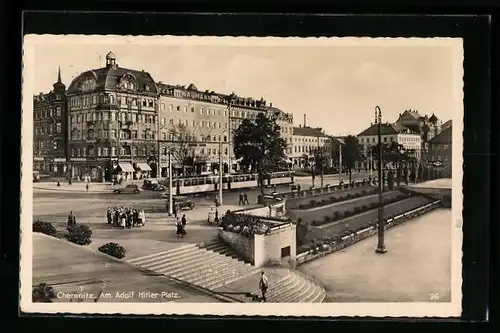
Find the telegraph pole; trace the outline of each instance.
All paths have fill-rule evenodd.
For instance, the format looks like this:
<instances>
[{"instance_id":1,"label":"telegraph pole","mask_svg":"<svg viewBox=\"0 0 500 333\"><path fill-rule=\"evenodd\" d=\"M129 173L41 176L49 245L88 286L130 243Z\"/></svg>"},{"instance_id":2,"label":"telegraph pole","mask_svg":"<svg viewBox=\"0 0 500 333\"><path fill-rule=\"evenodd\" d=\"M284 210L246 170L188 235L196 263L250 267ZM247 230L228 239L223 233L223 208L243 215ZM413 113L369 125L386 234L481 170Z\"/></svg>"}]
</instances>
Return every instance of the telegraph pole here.
<instances>
[{"instance_id":1,"label":"telegraph pole","mask_svg":"<svg viewBox=\"0 0 500 333\"><path fill-rule=\"evenodd\" d=\"M383 156L382 151L381 135L382 117L381 109L377 105L375 108L375 114L376 122L378 126L377 134L378 138L378 202L378 244L375 250L376 253L383 254L387 252L384 242L385 232L385 223L383 215L383 193L382 164L383 166L382 159Z\"/></svg>"}]
</instances>

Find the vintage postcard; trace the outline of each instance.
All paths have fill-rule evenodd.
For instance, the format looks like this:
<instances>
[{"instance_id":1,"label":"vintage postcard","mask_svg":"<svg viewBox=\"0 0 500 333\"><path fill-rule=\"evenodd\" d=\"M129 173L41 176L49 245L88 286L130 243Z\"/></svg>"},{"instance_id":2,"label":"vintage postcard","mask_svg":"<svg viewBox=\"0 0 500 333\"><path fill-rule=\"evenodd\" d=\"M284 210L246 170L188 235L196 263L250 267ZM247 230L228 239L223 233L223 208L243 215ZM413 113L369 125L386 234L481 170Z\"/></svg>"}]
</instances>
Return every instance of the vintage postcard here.
<instances>
[{"instance_id":1,"label":"vintage postcard","mask_svg":"<svg viewBox=\"0 0 500 333\"><path fill-rule=\"evenodd\" d=\"M450 317L461 314L462 204L463 58L462 39L447 38L283 38L134 36L28 35L24 37L23 70L20 308L27 313L307 316Z\"/></svg>"}]
</instances>

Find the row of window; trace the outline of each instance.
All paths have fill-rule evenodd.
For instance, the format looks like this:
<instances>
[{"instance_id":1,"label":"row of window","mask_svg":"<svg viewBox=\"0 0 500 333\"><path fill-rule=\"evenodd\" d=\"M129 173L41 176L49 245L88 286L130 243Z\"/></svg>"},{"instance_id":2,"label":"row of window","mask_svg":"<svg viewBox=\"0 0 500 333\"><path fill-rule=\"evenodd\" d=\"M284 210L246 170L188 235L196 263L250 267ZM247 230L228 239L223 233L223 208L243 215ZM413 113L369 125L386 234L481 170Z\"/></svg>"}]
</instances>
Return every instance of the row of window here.
<instances>
[{"instance_id":1,"label":"row of window","mask_svg":"<svg viewBox=\"0 0 500 333\"><path fill-rule=\"evenodd\" d=\"M404 136L400 136L399 138L399 142L414 143L418 143L421 141L420 137L410 136L412 137ZM377 138L373 137L371 138L359 138L359 143L363 144L364 143L375 143L377 142ZM394 136L386 137L388 136L383 136L382 138L384 143L391 142L395 141L396 137Z\"/></svg>"},{"instance_id":2,"label":"row of window","mask_svg":"<svg viewBox=\"0 0 500 333\"><path fill-rule=\"evenodd\" d=\"M62 148L62 142L58 140L36 140L34 143L34 151L36 156L38 150L45 150L49 149L58 150Z\"/></svg>"},{"instance_id":3,"label":"row of window","mask_svg":"<svg viewBox=\"0 0 500 333\"><path fill-rule=\"evenodd\" d=\"M139 107L155 108L155 98L144 98L125 96L120 96L116 97L113 95L108 95L100 94L99 97L96 93L91 95L77 96L69 98L69 103L70 107L74 108L85 107L95 107L99 103L104 103L117 104L121 106L128 106L136 108Z\"/></svg>"},{"instance_id":4,"label":"row of window","mask_svg":"<svg viewBox=\"0 0 500 333\"><path fill-rule=\"evenodd\" d=\"M35 110L35 119L39 120L40 119L53 118L54 116L57 117L61 117L61 108L62 107L58 106L53 109L51 108L39 110Z\"/></svg>"},{"instance_id":5,"label":"row of window","mask_svg":"<svg viewBox=\"0 0 500 333\"><path fill-rule=\"evenodd\" d=\"M295 137L294 140L295 142L300 141L298 142L316 143L318 139L314 137L310 138L300 137ZM323 144L330 140L327 138L320 138L319 140L321 141L318 141L322 144Z\"/></svg>"},{"instance_id":6,"label":"row of window","mask_svg":"<svg viewBox=\"0 0 500 333\"><path fill-rule=\"evenodd\" d=\"M54 127L54 124L48 124L39 126L35 126L35 134L38 135L48 135L56 133L57 134L61 134L62 132L62 124L59 122L57 122Z\"/></svg>"},{"instance_id":7,"label":"row of window","mask_svg":"<svg viewBox=\"0 0 500 333\"><path fill-rule=\"evenodd\" d=\"M88 147L75 147L71 148L71 157L96 157L107 157L111 156L113 157L118 156L116 147L96 147L90 146ZM124 147L120 147L119 154L121 156L148 156L154 154L154 149L148 149L145 147L139 149L138 147L122 146ZM202 155L219 155L220 150L216 148L201 148L200 153ZM168 153L168 148L165 148L162 153L166 156ZM224 150L224 154L228 156L228 149L227 146Z\"/></svg>"},{"instance_id":8,"label":"row of window","mask_svg":"<svg viewBox=\"0 0 500 333\"><path fill-rule=\"evenodd\" d=\"M71 134L71 140L83 140L106 139L110 138L113 139L117 139L117 130L111 130L110 131L104 130L99 130L95 131L91 129L89 130L73 130ZM120 139L138 139L138 131L120 130ZM155 140L156 135L154 131L147 130L145 131L141 131L141 139L150 140Z\"/></svg>"},{"instance_id":9,"label":"row of window","mask_svg":"<svg viewBox=\"0 0 500 333\"><path fill-rule=\"evenodd\" d=\"M89 121L119 121L125 122L129 121L139 123L146 123L155 124L156 117L154 115L150 115L133 113L129 113L123 112L119 114L115 112L104 112L93 112L79 113L70 115L70 125L88 122Z\"/></svg>"},{"instance_id":10,"label":"row of window","mask_svg":"<svg viewBox=\"0 0 500 333\"><path fill-rule=\"evenodd\" d=\"M208 128L222 128L222 126L221 122L212 121L208 121L200 120L202 121L183 119L177 119L177 121L173 120L175 119L170 118L169 120L168 118L168 125L174 126L174 125L190 127L197 128L195 127ZM161 118L161 125L164 126L166 125L166 120L165 118ZM228 124L224 122L224 128L226 129L228 128Z\"/></svg>"},{"instance_id":11,"label":"row of window","mask_svg":"<svg viewBox=\"0 0 500 333\"><path fill-rule=\"evenodd\" d=\"M309 153L314 151L319 147L313 146L294 146L294 152L297 153ZM320 147L320 151L325 152L329 151L328 150L328 148L323 146L324 147Z\"/></svg>"}]
</instances>

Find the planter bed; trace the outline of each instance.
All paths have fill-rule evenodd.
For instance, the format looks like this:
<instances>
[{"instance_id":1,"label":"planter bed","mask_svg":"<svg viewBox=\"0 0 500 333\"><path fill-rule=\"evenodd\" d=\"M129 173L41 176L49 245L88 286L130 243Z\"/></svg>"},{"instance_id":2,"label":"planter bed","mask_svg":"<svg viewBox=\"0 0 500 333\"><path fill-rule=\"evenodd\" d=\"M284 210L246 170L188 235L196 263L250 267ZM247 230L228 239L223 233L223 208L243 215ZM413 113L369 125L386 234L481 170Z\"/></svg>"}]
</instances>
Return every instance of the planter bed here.
<instances>
[{"instance_id":1,"label":"planter bed","mask_svg":"<svg viewBox=\"0 0 500 333\"><path fill-rule=\"evenodd\" d=\"M329 192L325 193L325 189L305 190L300 192L296 192L292 194L279 195L287 199L287 209L309 209L347 200L353 199L353 198L365 196L377 193L377 188L370 185L365 185L359 184L354 187L332 190Z\"/></svg>"},{"instance_id":2,"label":"planter bed","mask_svg":"<svg viewBox=\"0 0 500 333\"><path fill-rule=\"evenodd\" d=\"M348 200L344 200L337 203L330 204L309 210L296 210L288 213L295 219L301 218L304 221L309 222L316 221L315 225L320 225L344 218L347 212L348 216L368 211L378 206L378 194L371 194L366 196L358 198L353 198ZM389 201L398 199L401 200L409 196L398 191L391 191L383 193L383 199Z\"/></svg>"},{"instance_id":3,"label":"planter bed","mask_svg":"<svg viewBox=\"0 0 500 333\"><path fill-rule=\"evenodd\" d=\"M371 222L377 221L378 213L376 208L365 213L357 215L338 221L323 225L319 227L315 227L313 226L307 237L310 241L314 238L322 238L328 236L334 236L340 234L348 229L355 230L364 226ZM414 196L386 206L384 208L384 220L394 216L398 215L432 202L430 199L419 196Z\"/></svg>"}]
</instances>

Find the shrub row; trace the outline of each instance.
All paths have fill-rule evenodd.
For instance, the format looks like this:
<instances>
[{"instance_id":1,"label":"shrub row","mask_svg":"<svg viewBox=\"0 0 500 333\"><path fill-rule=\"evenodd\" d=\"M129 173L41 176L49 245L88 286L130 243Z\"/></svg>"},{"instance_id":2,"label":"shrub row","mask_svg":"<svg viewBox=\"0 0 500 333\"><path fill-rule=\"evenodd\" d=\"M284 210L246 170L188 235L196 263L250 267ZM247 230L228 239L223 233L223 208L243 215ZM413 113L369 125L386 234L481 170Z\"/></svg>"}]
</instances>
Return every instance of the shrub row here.
<instances>
[{"instance_id":1,"label":"shrub row","mask_svg":"<svg viewBox=\"0 0 500 333\"><path fill-rule=\"evenodd\" d=\"M317 221L315 220L310 223L314 226L320 226L325 224L343 219L359 214L372 210L378 207L378 202L372 202L372 203L354 207L354 210L347 210L343 212L336 211L333 215L329 216L324 216L324 219L321 221ZM386 205L400 201L409 197L407 196L409 195L401 194L393 198L383 200L383 205Z\"/></svg>"},{"instance_id":2,"label":"shrub row","mask_svg":"<svg viewBox=\"0 0 500 333\"><path fill-rule=\"evenodd\" d=\"M315 200L311 200L308 204L300 204L298 208L302 210L310 209L320 207L331 204L351 199L358 198L365 196L376 194L378 190L374 188L375 189L363 190L361 192L353 193L349 193L345 195L335 196L330 197L330 198L319 201Z\"/></svg>"}]
</instances>

